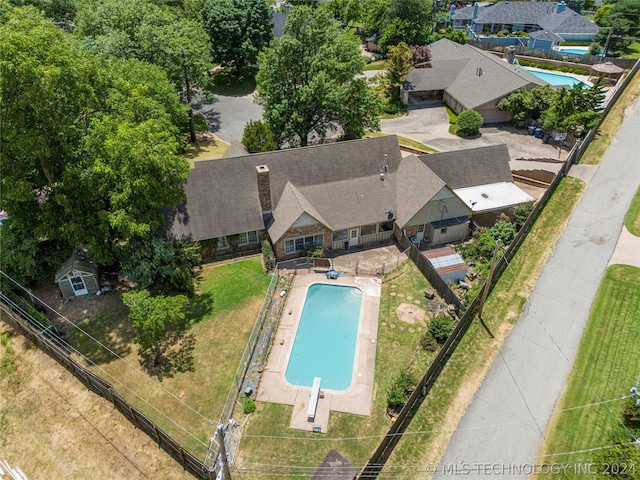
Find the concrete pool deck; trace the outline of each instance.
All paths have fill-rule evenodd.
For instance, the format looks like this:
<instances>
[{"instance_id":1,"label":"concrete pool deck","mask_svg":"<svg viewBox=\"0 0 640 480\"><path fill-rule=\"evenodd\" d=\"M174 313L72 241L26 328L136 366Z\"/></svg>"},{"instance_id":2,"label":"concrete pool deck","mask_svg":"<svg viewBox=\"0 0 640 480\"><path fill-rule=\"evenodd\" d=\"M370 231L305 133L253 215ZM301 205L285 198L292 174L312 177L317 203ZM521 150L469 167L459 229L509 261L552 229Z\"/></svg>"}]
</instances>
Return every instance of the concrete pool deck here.
<instances>
[{"instance_id":1,"label":"concrete pool deck","mask_svg":"<svg viewBox=\"0 0 640 480\"><path fill-rule=\"evenodd\" d=\"M369 416L371 412L374 383L376 350L381 288L380 279L371 277L342 276L335 280L328 280L324 274L312 272L308 273L299 271L295 277L289 291L280 321L274 336L266 366L262 373L256 396L257 401L286 404L294 406L290 428L314 432L314 427L319 427L322 433L327 433L330 411ZM355 286L362 290L363 296L356 343L352 383L347 389L340 391L328 390L320 387L324 395L319 398L314 422L306 420L311 387L294 386L287 382L285 375L308 287L314 283L325 283L334 285Z\"/></svg>"}]
</instances>

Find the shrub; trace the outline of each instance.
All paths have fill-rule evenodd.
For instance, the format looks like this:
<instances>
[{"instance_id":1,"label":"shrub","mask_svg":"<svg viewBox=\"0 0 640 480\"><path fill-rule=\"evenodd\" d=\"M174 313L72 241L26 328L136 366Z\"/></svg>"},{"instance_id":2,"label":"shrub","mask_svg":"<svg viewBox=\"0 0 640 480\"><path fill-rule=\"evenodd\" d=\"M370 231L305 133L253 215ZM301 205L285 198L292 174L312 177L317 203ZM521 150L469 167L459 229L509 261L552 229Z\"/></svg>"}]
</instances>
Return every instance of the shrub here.
<instances>
[{"instance_id":1,"label":"shrub","mask_svg":"<svg viewBox=\"0 0 640 480\"><path fill-rule=\"evenodd\" d=\"M533 202L527 202L529 203L520 204L514 208L514 213L516 229L519 230L524 224L535 207Z\"/></svg>"},{"instance_id":2,"label":"shrub","mask_svg":"<svg viewBox=\"0 0 640 480\"><path fill-rule=\"evenodd\" d=\"M433 352L437 350L438 346L437 342L433 336L428 330L423 336L420 343L422 348L426 351L431 352Z\"/></svg>"},{"instance_id":3,"label":"shrub","mask_svg":"<svg viewBox=\"0 0 640 480\"><path fill-rule=\"evenodd\" d=\"M640 405L637 404L638 399L635 395L629 397L623 405L622 407L624 422L625 426L632 429L636 430L640 430Z\"/></svg>"},{"instance_id":4,"label":"shrub","mask_svg":"<svg viewBox=\"0 0 640 480\"><path fill-rule=\"evenodd\" d=\"M256 121L249 121L245 126L242 141L242 143L250 153L256 153L272 151L277 149L277 144L273 133L270 127L267 123L258 120Z\"/></svg>"},{"instance_id":5,"label":"shrub","mask_svg":"<svg viewBox=\"0 0 640 480\"><path fill-rule=\"evenodd\" d=\"M320 258L324 257L324 250L322 247L312 246L313 247L308 247L303 250L302 255L303 257Z\"/></svg>"},{"instance_id":6,"label":"shrub","mask_svg":"<svg viewBox=\"0 0 640 480\"><path fill-rule=\"evenodd\" d=\"M483 123L483 119L481 115L474 110L464 110L458 117L458 130L457 135L461 137L468 137L473 136L478 134L481 127Z\"/></svg>"},{"instance_id":7,"label":"shrub","mask_svg":"<svg viewBox=\"0 0 640 480\"><path fill-rule=\"evenodd\" d=\"M599 43L595 42L594 42L589 45L589 49L588 51L589 55L595 56L599 55L601 47Z\"/></svg>"},{"instance_id":8,"label":"shrub","mask_svg":"<svg viewBox=\"0 0 640 480\"><path fill-rule=\"evenodd\" d=\"M411 392L415 387L417 381L415 377L409 373L403 371L394 380L391 384L387 392L387 405L390 407L402 407L406 402L409 397Z\"/></svg>"},{"instance_id":9,"label":"shrub","mask_svg":"<svg viewBox=\"0 0 640 480\"><path fill-rule=\"evenodd\" d=\"M249 414L254 412L256 408L256 405L254 400L248 397L245 397L243 401L243 411L245 414Z\"/></svg>"},{"instance_id":10,"label":"shrub","mask_svg":"<svg viewBox=\"0 0 640 480\"><path fill-rule=\"evenodd\" d=\"M262 243L262 254L263 258L264 266L267 272L271 271L275 266L275 258L272 247L269 241L266 238Z\"/></svg>"},{"instance_id":11,"label":"shrub","mask_svg":"<svg viewBox=\"0 0 640 480\"><path fill-rule=\"evenodd\" d=\"M442 343L446 340L453 330L454 324L450 317L446 315L438 315L430 322L428 331L433 337L437 342Z\"/></svg>"},{"instance_id":12,"label":"shrub","mask_svg":"<svg viewBox=\"0 0 640 480\"><path fill-rule=\"evenodd\" d=\"M516 229L514 224L508 221L498 221L489 231L490 235L497 241L499 240L503 246L510 244L513 240L515 236Z\"/></svg>"}]
</instances>

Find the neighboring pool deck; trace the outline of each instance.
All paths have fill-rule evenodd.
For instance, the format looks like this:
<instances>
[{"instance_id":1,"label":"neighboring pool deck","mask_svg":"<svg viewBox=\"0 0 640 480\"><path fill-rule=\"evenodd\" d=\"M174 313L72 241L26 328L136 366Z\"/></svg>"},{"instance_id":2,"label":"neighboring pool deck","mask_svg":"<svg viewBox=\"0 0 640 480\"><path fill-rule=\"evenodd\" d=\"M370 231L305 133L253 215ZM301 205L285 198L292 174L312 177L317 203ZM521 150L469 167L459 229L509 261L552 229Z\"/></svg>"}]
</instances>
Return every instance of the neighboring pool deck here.
<instances>
[{"instance_id":1,"label":"neighboring pool deck","mask_svg":"<svg viewBox=\"0 0 640 480\"><path fill-rule=\"evenodd\" d=\"M327 433L330 411L369 416L371 412L374 383L379 311L380 306L381 284L380 279L373 277L341 276L334 280L328 280L323 273L307 272L303 270L298 272L290 288L280 322L274 336L266 366L263 371L256 395L258 401L284 404L293 406L290 428L313 432L319 429L321 433ZM352 384L347 389L340 391L328 390L319 386L324 395L319 398L314 421L308 421L307 416L311 387L293 386L286 381L285 374L289 358L296 334L308 288L313 283L325 283L335 285L354 286L362 289L363 295L356 343Z\"/></svg>"}]
</instances>

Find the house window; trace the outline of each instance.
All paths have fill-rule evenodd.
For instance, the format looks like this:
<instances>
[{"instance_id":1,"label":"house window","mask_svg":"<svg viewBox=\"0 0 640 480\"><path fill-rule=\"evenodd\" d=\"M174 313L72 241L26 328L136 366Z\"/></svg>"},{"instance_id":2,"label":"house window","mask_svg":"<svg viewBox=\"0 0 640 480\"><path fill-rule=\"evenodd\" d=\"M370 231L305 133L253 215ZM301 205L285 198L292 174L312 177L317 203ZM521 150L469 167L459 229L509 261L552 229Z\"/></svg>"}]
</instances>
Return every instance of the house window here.
<instances>
[{"instance_id":1,"label":"house window","mask_svg":"<svg viewBox=\"0 0 640 480\"><path fill-rule=\"evenodd\" d=\"M220 250L228 249L229 247L228 240L226 236L222 237L219 237L217 243L217 249Z\"/></svg>"},{"instance_id":2,"label":"house window","mask_svg":"<svg viewBox=\"0 0 640 480\"><path fill-rule=\"evenodd\" d=\"M360 230L360 235L362 236L374 234L376 233L377 224L372 224L370 225L366 225L361 227Z\"/></svg>"},{"instance_id":3,"label":"house window","mask_svg":"<svg viewBox=\"0 0 640 480\"><path fill-rule=\"evenodd\" d=\"M419 226L418 224L417 232L419 233L423 233L425 229L425 224L420 224Z\"/></svg>"},{"instance_id":4,"label":"house window","mask_svg":"<svg viewBox=\"0 0 640 480\"><path fill-rule=\"evenodd\" d=\"M337 231L333 233L333 242L346 240L348 236L348 232L346 229L344 230Z\"/></svg>"},{"instance_id":5,"label":"house window","mask_svg":"<svg viewBox=\"0 0 640 480\"><path fill-rule=\"evenodd\" d=\"M443 228L440 230L440 234L443 235L447 233L447 228Z\"/></svg>"},{"instance_id":6,"label":"house window","mask_svg":"<svg viewBox=\"0 0 640 480\"><path fill-rule=\"evenodd\" d=\"M238 246L242 246L259 243L258 242L257 231L249 231L251 232L246 232L239 234Z\"/></svg>"},{"instance_id":7,"label":"house window","mask_svg":"<svg viewBox=\"0 0 640 480\"><path fill-rule=\"evenodd\" d=\"M285 254L288 255L302 252L305 248L314 247L323 247L323 236L321 233L320 235L316 235L301 237L293 239L289 239L285 240Z\"/></svg>"}]
</instances>

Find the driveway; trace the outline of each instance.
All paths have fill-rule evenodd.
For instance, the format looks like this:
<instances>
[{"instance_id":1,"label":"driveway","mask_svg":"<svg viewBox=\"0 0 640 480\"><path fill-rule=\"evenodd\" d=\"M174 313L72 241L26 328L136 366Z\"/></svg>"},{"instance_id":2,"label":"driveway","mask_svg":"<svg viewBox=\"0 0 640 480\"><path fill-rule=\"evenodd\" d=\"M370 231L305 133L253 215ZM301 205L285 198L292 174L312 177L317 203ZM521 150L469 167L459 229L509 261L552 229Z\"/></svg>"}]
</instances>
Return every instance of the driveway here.
<instances>
[{"instance_id":1,"label":"driveway","mask_svg":"<svg viewBox=\"0 0 640 480\"><path fill-rule=\"evenodd\" d=\"M251 120L262 120L262 115L263 111L262 107L254 102L252 95L240 96L231 96L215 95L215 99L211 102L199 102L194 104L194 110L198 113L202 114L207 120L208 125L211 132L215 133L217 137L227 142L235 140L241 141L243 134L245 125Z\"/></svg>"},{"instance_id":2,"label":"driveway","mask_svg":"<svg viewBox=\"0 0 640 480\"><path fill-rule=\"evenodd\" d=\"M409 106L407 115L394 119L380 120L380 130L386 133L396 134L416 140L434 148L439 151L448 151L481 147L502 144L507 144L511 159L526 158L549 158L558 159L558 150L555 146L548 144L543 144L542 140L527 134L526 130L517 130L509 124L497 124L481 128L481 135L476 138L464 139L448 133L449 123L446 111L442 102L424 102ZM564 149L559 156L563 161L566 157L568 152ZM528 168L538 168L536 165Z\"/></svg>"},{"instance_id":3,"label":"driveway","mask_svg":"<svg viewBox=\"0 0 640 480\"><path fill-rule=\"evenodd\" d=\"M453 435L442 459L442 466L455 464L496 466L502 479L526 479L528 474L508 474L501 467L529 465L553 461L554 457L536 458L553 410L562 392L578 348L598 286L616 245L626 213L640 181L640 164L635 146L640 116L640 99L629 112L620 130L572 215L519 319L500 351L495 361ZM447 475L442 470L436 479Z\"/></svg>"}]
</instances>

